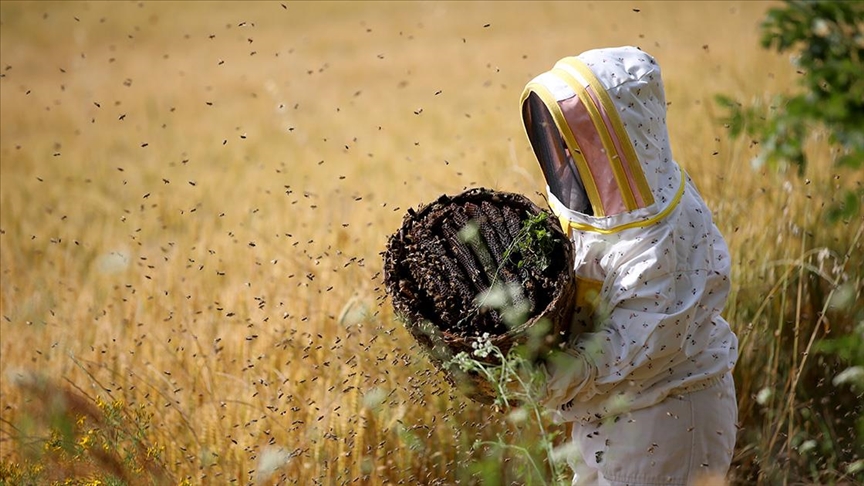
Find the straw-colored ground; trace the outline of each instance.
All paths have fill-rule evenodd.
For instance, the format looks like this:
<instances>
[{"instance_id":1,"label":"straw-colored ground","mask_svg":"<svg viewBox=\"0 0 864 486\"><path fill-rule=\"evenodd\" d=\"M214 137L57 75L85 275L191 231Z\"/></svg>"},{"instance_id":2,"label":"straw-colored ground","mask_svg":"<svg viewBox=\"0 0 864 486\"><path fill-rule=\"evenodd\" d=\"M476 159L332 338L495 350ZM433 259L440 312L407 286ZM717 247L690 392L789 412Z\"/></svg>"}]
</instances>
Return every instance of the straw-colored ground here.
<instances>
[{"instance_id":1,"label":"straw-colored ground","mask_svg":"<svg viewBox=\"0 0 864 486\"><path fill-rule=\"evenodd\" d=\"M4 2L0 6L0 158L0 358L0 470L8 481L92 481L109 473L128 482L215 484L256 482L410 484L523 478L517 467L471 447L475 440L503 441L529 432L456 394L420 355L383 297L380 253L407 208L475 185L522 193L541 203L542 179L521 128L516 101L525 83L560 58L599 46L635 44L655 55L665 70L673 152L701 189L735 254L736 288L728 312L742 338L742 351L766 356L737 371L743 417L756 424L756 391L775 385L778 411L786 405L784 382L770 383L770 356L783 348L761 345L773 335L759 304L812 243L797 230L817 223L820 204L830 201L831 171L824 158L814 160L812 183L750 170L755 147L729 141L712 98L721 92L746 100L789 89L796 74L787 60L758 48L758 26L769 4L754 2L585 3L361 2L328 3ZM785 466L763 448L776 430L763 430L743 428L733 479L766 471L770 478ZM818 237L848 243L859 226L851 224ZM784 431L771 445L778 451L797 424Z\"/></svg>"}]
</instances>

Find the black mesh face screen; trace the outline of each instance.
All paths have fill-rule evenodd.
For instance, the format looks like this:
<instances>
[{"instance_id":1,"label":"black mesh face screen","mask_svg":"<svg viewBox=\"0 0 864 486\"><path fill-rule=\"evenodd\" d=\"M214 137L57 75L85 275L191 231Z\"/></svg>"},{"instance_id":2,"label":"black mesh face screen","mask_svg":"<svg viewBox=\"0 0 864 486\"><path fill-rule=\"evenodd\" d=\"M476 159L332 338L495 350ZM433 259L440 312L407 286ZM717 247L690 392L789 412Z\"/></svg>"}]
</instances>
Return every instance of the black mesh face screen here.
<instances>
[{"instance_id":1,"label":"black mesh face screen","mask_svg":"<svg viewBox=\"0 0 864 486\"><path fill-rule=\"evenodd\" d=\"M586 214L592 213L588 198L572 157L548 109L543 102L535 93L530 93L523 107L523 115L531 143L551 192L558 200L572 210Z\"/></svg>"}]
</instances>

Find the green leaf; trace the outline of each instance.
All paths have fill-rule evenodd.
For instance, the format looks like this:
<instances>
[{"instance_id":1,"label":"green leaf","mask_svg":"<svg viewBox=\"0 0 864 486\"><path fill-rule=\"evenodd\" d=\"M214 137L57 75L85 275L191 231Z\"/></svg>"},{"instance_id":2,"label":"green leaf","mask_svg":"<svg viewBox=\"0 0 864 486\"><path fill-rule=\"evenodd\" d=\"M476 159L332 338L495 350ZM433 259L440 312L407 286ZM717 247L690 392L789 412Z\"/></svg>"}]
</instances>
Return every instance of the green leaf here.
<instances>
[{"instance_id":1,"label":"green leaf","mask_svg":"<svg viewBox=\"0 0 864 486\"><path fill-rule=\"evenodd\" d=\"M859 189L856 191L849 190L842 193L840 201L831 205L826 212L826 220L831 223L836 223L850 220L862 211L862 200L864 200L864 189Z\"/></svg>"}]
</instances>

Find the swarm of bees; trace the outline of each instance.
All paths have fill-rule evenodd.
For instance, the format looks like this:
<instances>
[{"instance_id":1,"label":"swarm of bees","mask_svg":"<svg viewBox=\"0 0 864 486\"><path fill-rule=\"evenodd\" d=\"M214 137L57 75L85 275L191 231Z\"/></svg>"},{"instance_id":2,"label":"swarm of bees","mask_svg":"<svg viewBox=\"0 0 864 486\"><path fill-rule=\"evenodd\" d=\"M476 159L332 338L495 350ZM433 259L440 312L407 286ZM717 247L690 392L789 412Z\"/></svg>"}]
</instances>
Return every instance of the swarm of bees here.
<instances>
[{"instance_id":1,"label":"swarm of bees","mask_svg":"<svg viewBox=\"0 0 864 486\"><path fill-rule=\"evenodd\" d=\"M477 346L478 340L486 340L506 355L514 345L523 344L532 336L532 330L542 322L552 326L541 339L543 346L551 346L560 341L572 316L576 285L573 270L573 248L553 217L522 195L477 188L452 196L444 195L417 211L409 209L399 230L390 237L384 257L385 284L397 314L401 316L407 328L449 380L464 389L463 376L454 376L455 371L443 365L451 355L461 352L471 353ZM468 396L482 402L493 400L495 395L483 392L482 383L474 383L481 391L468 389ZM478 357L492 364L497 364L494 355Z\"/></svg>"}]
</instances>

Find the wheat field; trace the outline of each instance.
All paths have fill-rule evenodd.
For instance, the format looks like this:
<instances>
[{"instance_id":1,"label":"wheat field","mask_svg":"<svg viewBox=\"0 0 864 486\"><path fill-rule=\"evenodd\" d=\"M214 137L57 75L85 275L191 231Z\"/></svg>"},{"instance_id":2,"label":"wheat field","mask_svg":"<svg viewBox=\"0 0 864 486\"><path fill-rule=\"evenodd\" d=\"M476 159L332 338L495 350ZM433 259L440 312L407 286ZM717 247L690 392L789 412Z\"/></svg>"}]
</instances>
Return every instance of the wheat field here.
<instances>
[{"instance_id":1,"label":"wheat field","mask_svg":"<svg viewBox=\"0 0 864 486\"><path fill-rule=\"evenodd\" d=\"M758 146L730 140L712 98L719 92L747 101L793 88L795 72L788 59L758 48L758 25L771 3L751 2L85 2L3 2L0 6L0 317L0 482L75 484L531 484L523 462L479 444L536 437L512 417L473 403L451 388L426 360L393 314L382 288L381 253L406 210L441 195L480 186L526 194L541 205L542 178L521 128L517 102L523 85L562 57L600 46L637 45L656 56L665 72L673 153L701 189L733 251L736 282L727 312L742 340L742 363L736 371L743 419L759 420L755 393L768 385L762 360L747 361L774 332L759 305L787 268L777 262L802 258L810 244L797 229L817 223L818 207L831 199L832 175L827 157L815 158L807 180L750 168ZM771 480L763 470L785 466L754 446L773 432L743 428L731 481ZM818 238L851 242L857 225Z\"/></svg>"}]
</instances>

